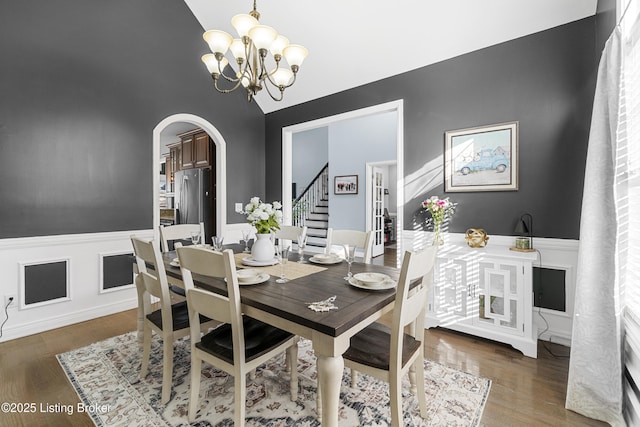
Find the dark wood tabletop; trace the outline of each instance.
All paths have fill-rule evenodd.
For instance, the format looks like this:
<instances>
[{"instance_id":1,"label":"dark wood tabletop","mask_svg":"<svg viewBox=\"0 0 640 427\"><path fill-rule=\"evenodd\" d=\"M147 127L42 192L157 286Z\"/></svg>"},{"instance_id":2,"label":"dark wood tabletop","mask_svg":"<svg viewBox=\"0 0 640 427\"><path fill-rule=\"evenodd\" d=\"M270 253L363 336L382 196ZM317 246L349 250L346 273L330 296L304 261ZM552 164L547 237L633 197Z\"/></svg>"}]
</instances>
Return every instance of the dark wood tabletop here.
<instances>
[{"instance_id":1,"label":"dark wood tabletop","mask_svg":"<svg viewBox=\"0 0 640 427\"><path fill-rule=\"evenodd\" d=\"M241 303L333 337L337 337L370 316L378 312L393 302L395 297L395 288L387 290L364 290L350 285L343 279L347 272L347 262L332 265L322 265L325 270L282 283L276 283L277 277L271 276L269 280L261 284L240 286ZM195 286L217 293L227 295L226 284L223 280L195 275L193 277ZM364 272L375 272L387 274L394 280L398 280L399 270L394 268L354 262L351 268L353 274ZM309 303L323 300L336 295L334 303L339 309L325 312L316 312L308 308ZM177 256L175 252L168 252L163 255L167 276L181 279L181 272L179 267L170 266L170 262ZM230 244L229 249L241 252L244 246ZM289 263L298 261L298 254L292 254Z\"/></svg>"}]
</instances>

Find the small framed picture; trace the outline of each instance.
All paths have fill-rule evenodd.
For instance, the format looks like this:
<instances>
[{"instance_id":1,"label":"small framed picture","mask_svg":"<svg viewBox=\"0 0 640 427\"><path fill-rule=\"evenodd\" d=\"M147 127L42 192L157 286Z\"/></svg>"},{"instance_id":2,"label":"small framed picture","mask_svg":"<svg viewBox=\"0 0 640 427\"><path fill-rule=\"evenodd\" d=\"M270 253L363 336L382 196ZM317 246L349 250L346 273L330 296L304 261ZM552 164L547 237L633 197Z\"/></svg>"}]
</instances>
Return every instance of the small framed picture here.
<instances>
[{"instance_id":1,"label":"small framed picture","mask_svg":"<svg viewBox=\"0 0 640 427\"><path fill-rule=\"evenodd\" d=\"M346 175L344 176L334 176L334 194L338 195L353 194L358 194L358 175Z\"/></svg>"},{"instance_id":2,"label":"small framed picture","mask_svg":"<svg viewBox=\"0 0 640 427\"><path fill-rule=\"evenodd\" d=\"M502 191L511 191L518 190L518 121L445 132L445 192Z\"/></svg>"}]
</instances>

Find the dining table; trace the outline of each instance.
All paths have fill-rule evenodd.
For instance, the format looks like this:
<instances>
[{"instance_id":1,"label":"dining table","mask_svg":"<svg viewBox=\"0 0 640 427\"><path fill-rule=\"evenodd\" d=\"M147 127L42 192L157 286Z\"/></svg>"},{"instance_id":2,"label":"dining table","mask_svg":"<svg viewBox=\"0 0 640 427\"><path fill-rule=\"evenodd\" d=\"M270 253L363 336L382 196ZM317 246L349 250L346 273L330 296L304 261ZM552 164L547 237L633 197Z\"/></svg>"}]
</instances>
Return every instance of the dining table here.
<instances>
[{"instance_id":1,"label":"dining table","mask_svg":"<svg viewBox=\"0 0 640 427\"><path fill-rule=\"evenodd\" d=\"M298 263L298 254L290 255L284 269L288 282L277 283L281 273L281 265L259 267L243 265L243 260L251 254L242 253L243 245L227 245L222 249L233 249L237 268L253 268L269 273L269 279L262 283L240 286L241 305L244 314L310 340L317 359L318 385L322 396L321 407L317 408L322 426L338 427L339 421L340 388L344 367L343 354L349 346L351 337L378 319L393 308L395 297L395 287L376 290L354 285L353 281L344 280L347 274L347 262L340 259L331 264L319 264L308 261L314 254L303 255L306 263ZM353 274L369 272L386 274L392 281L398 281L399 269L385 266L353 262L351 268ZM223 280L194 274L193 278L195 286L218 294L227 295L226 284ZM173 283L181 283L182 276L180 268L176 264L176 251L163 253L166 274ZM332 299L333 308L323 311L316 311L311 308L312 303L326 301Z\"/></svg>"}]
</instances>

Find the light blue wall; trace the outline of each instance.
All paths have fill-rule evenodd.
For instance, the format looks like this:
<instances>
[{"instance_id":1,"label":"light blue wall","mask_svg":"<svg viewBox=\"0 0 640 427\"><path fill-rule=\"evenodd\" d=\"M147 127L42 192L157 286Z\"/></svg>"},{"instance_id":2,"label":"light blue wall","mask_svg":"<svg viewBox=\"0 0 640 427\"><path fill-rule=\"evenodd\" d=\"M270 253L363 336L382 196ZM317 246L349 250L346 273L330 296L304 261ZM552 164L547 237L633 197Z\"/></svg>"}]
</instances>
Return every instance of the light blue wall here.
<instances>
[{"instance_id":1,"label":"light blue wall","mask_svg":"<svg viewBox=\"0 0 640 427\"><path fill-rule=\"evenodd\" d=\"M331 188L329 198L329 226L335 229L342 229L365 230L366 191L365 184L366 163L396 160L397 119L395 111L349 120L331 125L328 132L329 150L329 181ZM343 175L358 175L358 195L337 195L333 194L334 177Z\"/></svg>"},{"instance_id":2,"label":"light blue wall","mask_svg":"<svg viewBox=\"0 0 640 427\"><path fill-rule=\"evenodd\" d=\"M296 133L292 137L292 182L297 185L297 195L298 197L301 193L328 161L328 127L324 127Z\"/></svg>"}]
</instances>

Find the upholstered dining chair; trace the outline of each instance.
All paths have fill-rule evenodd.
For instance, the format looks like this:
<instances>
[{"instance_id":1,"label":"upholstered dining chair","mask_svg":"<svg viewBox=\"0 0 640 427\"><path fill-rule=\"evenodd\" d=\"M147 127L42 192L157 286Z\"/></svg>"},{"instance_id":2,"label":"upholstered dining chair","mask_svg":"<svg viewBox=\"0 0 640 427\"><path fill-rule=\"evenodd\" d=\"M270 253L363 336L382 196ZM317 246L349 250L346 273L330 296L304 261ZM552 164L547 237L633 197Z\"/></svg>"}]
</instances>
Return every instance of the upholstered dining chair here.
<instances>
[{"instance_id":1,"label":"upholstered dining chair","mask_svg":"<svg viewBox=\"0 0 640 427\"><path fill-rule=\"evenodd\" d=\"M327 231L327 240L326 253L332 253L332 246L340 246L339 252L343 252L342 246L346 245L353 246L362 251L363 263L371 263L372 255L372 246L373 242L372 237L372 231L365 232L354 230L335 230L330 227Z\"/></svg>"},{"instance_id":2,"label":"upholstered dining chair","mask_svg":"<svg viewBox=\"0 0 640 427\"><path fill-rule=\"evenodd\" d=\"M189 422L193 422L196 416L200 387L201 367L203 360L234 376L234 426L240 427L245 425L247 375L253 370L275 356L286 351L290 373L290 390L292 402L297 399L298 384L297 373L297 336L242 314L240 300L240 295L233 252L229 250L215 252L193 247L182 247L177 249L185 283L190 320L194 322L191 331L191 389L188 413ZM228 297L202 289L193 287L192 274L225 279ZM203 336L200 335L195 323L199 316L206 316L225 323Z\"/></svg>"},{"instance_id":3,"label":"upholstered dining chair","mask_svg":"<svg viewBox=\"0 0 640 427\"><path fill-rule=\"evenodd\" d=\"M133 236L131 239L139 273L136 283L141 279L144 286L144 293L159 299L160 308L152 312L148 301L148 297L144 295L138 300L144 313L143 344L143 353L140 374L140 378L144 378L147 374L150 355L152 333L154 332L162 338L163 344L163 373L161 403L166 404L170 399L172 384L173 362L173 341L190 334L189 325L188 309L186 301L172 304L170 296L166 273L157 242L143 240ZM199 318L195 326L199 330L205 331L218 325L218 322L205 318ZM153 265L153 270L146 268L147 264Z\"/></svg>"},{"instance_id":4,"label":"upholstered dining chair","mask_svg":"<svg viewBox=\"0 0 640 427\"><path fill-rule=\"evenodd\" d=\"M375 322L351 338L350 346L343 356L345 366L352 370L352 381L356 381L355 371L373 376L389 383L389 388L392 426L397 427L402 426L402 377L409 372L412 386L417 394L421 416L425 418L427 409L424 382L424 324L428 291L432 281L434 265L438 246L431 246L419 252L405 251L396 292L391 328ZM410 285L415 281L419 281L415 288L410 289ZM408 333L405 333L405 328L409 324ZM357 387L353 382L351 387Z\"/></svg>"}]
</instances>

